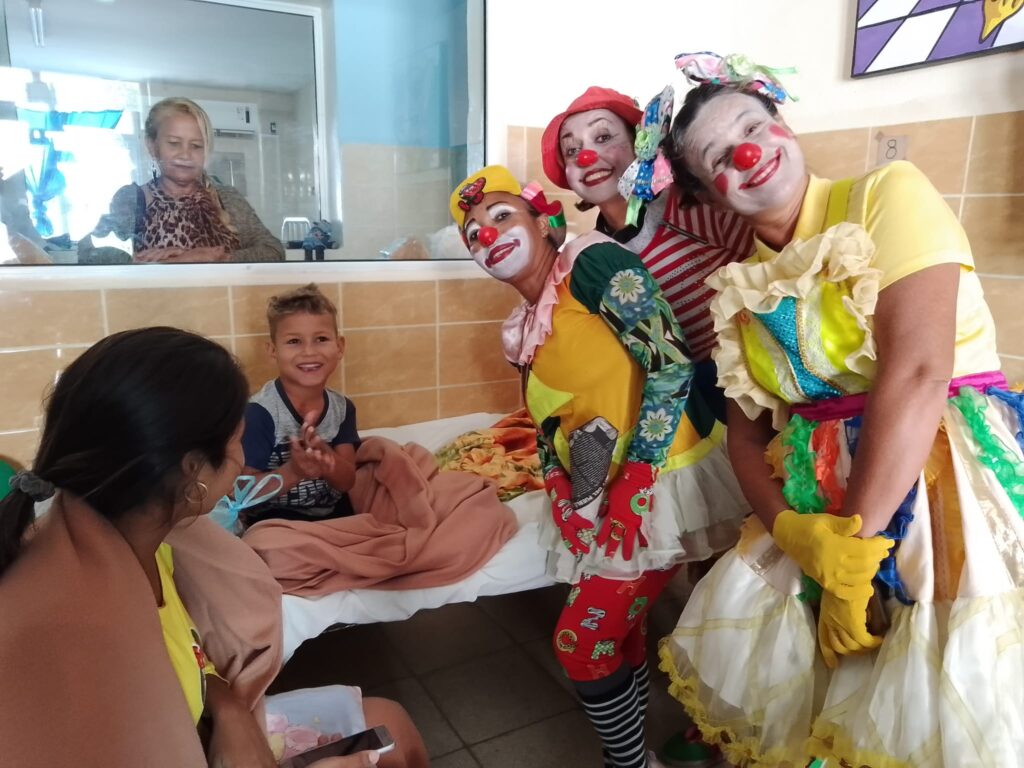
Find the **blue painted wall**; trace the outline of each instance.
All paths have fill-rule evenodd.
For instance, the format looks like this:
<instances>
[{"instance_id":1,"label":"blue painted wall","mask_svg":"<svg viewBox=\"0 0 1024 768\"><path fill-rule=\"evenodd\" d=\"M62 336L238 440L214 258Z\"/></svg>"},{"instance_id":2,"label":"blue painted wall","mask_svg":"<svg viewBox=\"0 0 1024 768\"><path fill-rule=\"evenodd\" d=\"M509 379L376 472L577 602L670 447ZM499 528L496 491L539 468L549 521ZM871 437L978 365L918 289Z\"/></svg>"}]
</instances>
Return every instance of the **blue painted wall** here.
<instances>
[{"instance_id":1,"label":"blue painted wall","mask_svg":"<svg viewBox=\"0 0 1024 768\"><path fill-rule=\"evenodd\" d=\"M335 39L338 79L341 142L444 148L466 144L466 106L468 102L466 19L466 0L334 0Z\"/></svg>"}]
</instances>

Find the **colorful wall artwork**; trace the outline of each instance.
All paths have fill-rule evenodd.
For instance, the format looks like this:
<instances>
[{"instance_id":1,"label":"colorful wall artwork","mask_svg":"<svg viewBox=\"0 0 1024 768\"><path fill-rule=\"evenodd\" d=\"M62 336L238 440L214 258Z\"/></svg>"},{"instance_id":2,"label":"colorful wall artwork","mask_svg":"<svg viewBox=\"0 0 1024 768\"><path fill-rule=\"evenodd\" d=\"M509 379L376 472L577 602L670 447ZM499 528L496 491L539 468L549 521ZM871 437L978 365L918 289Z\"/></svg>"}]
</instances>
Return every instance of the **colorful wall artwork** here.
<instances>
[{"instance_id":1,"label":"colorful wall artwork","mask_svg":"<svg viewBox=\"0 0 1024 768\"><path fill-rule=\"evenodd\" d=\"M1024 47L1024 0L857 0L852 76L856 77L940 63L961 58L1005 51Z\"/></svg>"}]
</instances>

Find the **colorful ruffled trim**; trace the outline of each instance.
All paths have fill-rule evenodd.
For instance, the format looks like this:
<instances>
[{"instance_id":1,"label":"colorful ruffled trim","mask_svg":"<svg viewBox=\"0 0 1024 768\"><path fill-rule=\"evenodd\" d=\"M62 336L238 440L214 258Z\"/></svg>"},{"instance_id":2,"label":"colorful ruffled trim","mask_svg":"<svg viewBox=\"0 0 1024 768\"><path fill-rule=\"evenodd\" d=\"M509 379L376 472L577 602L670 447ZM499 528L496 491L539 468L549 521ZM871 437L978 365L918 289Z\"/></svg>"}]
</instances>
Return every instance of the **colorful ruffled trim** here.
<instances>
[{"instance_id":1,"label":"colorful ruffled trim","mask_svg":"<svg viewBox=\"0 0 1024 768\"><path fill-rule=\"evenodd\" d=\"M784 297L802 299L810 295L819 279L835 283L846 282L851 294L843 299L844 306L864 333L863 344L846 358L845 363L849 370L868 379L874 379L876 354L871 322L878 296L881 272L870 266L875 248L863 226L843 222L808 240L789 244L769 261L750 260L725 266L706 280L718 293L710 305L719 346L713 354L719 373L718 383L752 421L765 410L772 412L774 428L782 431L788 420L789 404L764 389L754 379L747 364L736 316L744 310L761 314L774 312Z\"/></svg>"},{"instance_id":2,"label":"colorful ruffled trim","mask_svg":"<svg viewBox=\"0 0 1024 768\"><path fill-rule=\"evenodd\" d=\"M1024 451L1024 396L1021 392L1005 390L993 387L985 391L987 395L1001 401L1014 410L1017 417L1017 430L1015 434L1015 438L1023 453Z\"/></svg>"},{"instance_id":3,"label":"colorful ruffled trim","mask_svg":"<svg viewBox=\"0 0 1024 768\"><path fill-rule=\"evenodd\" d=\"M809 756L805 752L795 753L782 749L775 749L765 752L761 750L757 739L753 737L741 738L731 727L712 724L698 693L699 679L696 675L680 675L667 643L670 638L663 638L659 643L659 669L669 677L669 694L681 703L693 722L698 728L704 741L718 747L731 764L751 767L776 768L780 765L804 766Z\"/></svg>"},{"instance_id":4,"label":"colorful ruffled trim","mask_svg":"<svg viewBox=\"0 0 1024 768\"><path fill-rule=\"evenodd\" d=\"M819 722L814 725L814 734L808 741L809 751L818 758L826 760L826 766L833 765L870 766L870 768L913 768L911 763L883 754L856 748L853 739L843 730L833 723Z\"/></svg>"},{"instance_id":5,"label":"colorful ruffled trim","mask_svg":"<svg viewBox=\"0 0 1024 768\"><path fill-rule=\"evenodd\" d=\"M788 450L782 461L786 471L786 478L783 484L783 495L794 510L800 514L822 513L826 505L825 499L818 492L818 481L816 467L816 456L810 447L817 423L805 420L800 415L794 415L783 431L781 437L782 444ZM821 602L822 587L805 573L801 578L802 590L798 597L802 601L813 603Z\"/></svg>"},{"instance_id":6,"label":"colorful ruffled trim","mask_svg":"<svg viewBox=\"0 0 1024 768\"><path fill-rule=\"evenodd\" d=\"M783 454L781 460L785 471L783 489L783 495L794 510L801 514L827 512L840 508L844 491L839 485L834 469L839 453L838 437L840 424L836 422L815 423L795 414L779 436ZM906 537L910 524L914 520L913 508L918 488L915 484L909 491L881 535L898 542L880 564L876 578L880 581L885 597L894 596L902 603L909 605L913 602L897 569L896 556L900 542ZM817 603L821 598L821 586L807 575L802 575L802 590L798 597L802 602ZM843 426L850 456L855 455L859 434L860 416L849 419Z\"/></svg>"},{"instance_id":7,"label":"colorful ruffled trim","mask_svg":"<svg viewBox=\"0 0 1024 768\"><path fill-rule=\"evenodd\" d=\"M978 462L993 472L1019 514L1024 518L1024 463L998 438L993 434L985 416L988 404L983 396L972 387L961 387L960 394L949 400L962 415L978 448Z\"/></svg>"},{"instance_id":8,"label":"colorful ruffled trim","mask_svg":"<svg viewBox=\"0 0 1024 768\"><path fill-rule=\"evenodd\" d=\"M536 304L532 305L525 301L513 310L502 326L502 342L506 359L515 365L529 365L536 351L551 333L553 311L558 302L558 288L571 271L576 259L586 247L602 242L615 242L606 236L593 230L566 244L559 252Z\"/></svg>"}]
</instances>

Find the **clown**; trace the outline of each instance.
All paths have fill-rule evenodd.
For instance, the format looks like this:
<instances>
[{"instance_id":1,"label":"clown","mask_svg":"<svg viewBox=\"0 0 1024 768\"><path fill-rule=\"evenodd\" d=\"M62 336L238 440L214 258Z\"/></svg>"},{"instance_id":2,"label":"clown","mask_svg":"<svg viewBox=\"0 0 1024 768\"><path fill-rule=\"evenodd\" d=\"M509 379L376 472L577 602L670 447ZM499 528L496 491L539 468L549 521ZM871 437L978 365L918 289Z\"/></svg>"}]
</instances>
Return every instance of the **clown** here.
<instances>
[{"instance_id":1,"label":"clown","mask_svg":"<svg viewBox=\"0 0 1024 768\"><path fill-rule=\"evenodd\" d=\"M672 88L666 89L642 112L632 99L612 89L594 86L589 88L549 122L542 136L542 160L545 173L551 182L580 196L579 209L599 208L597 229L638 255L660 287L679 324L689 353L696 366L694 383L719 419L724 421L724 399L715 386L716 376L710 356L715 334L708 308L713 292L703 281L721 266L748 257L752 251L751 229L736 214L693 200L683 201L676 188L669 186L671 171L655 151L667 128L672 108Z\"/></svg>"},{"instance_id":2,"label":"clown","mask_svg":"<svg viewBox=\"0 0 1024 768\"><path fill-rule=\"evenodd\" d=\"M689 391L692 366L670 308L639 258L600 233L589 233L560 249L566 233L560 205L548 203L536 184L521 188L505 168L492 165L468 177L451 195L451 212L475 261L490 275L514 287L525 300L502 328L506 357L522 371L526 404L538 430L538 446L553 515L542 523L542 541L551 551L549 562L554 577L574 585L554 633L554 649L602 740L608 766L648 766L643 725L647 694L645 620L651 604L684 560L706 557L733 540L735 528L746 511L720 443L722 430L700 398Z\"/></svg>"},{"instance_id":3,"label":"clown","mask_svg":"<svg viewBox=\"0 0 1024 768\"><path fill-rule=\"evenodd\" d=\"M673 90L668 86L641 111L633 99L610 88L591 86L550 121L542 135L542 163L549 181L580 196L579 210L598 208L597 229L638 255L658 283L675 316L695 367L693 384L718 420L725 422L725 397L717 385L717 374L711 354L715 339L709 307L714 292L704 281L720 267L745 258L753 251L752 230L738 215L693 198L685 199L671 182L671 169L658 147L668 130L673 106ZM715 762L714 751L701 744L694 728L673 737L662 747L662 754L676 765L699 768ZM690 563L688 578L694 583L707 571L710 561Z\"/></svg>"},{"instance_id":4,"label":"clown","mask_svg":"<svg viewBox=\"0 0 1024 768\"><path fill-rule=\"evenodd\" d=\"M798 141L777 113L787 94L770 76L741 58L702 54L680 56L678 65L696 85L676 117L666 147L682 195L704 197L741 215L756 231L756 255L719 271L708 281L718 292L711 306L719 341L716 359L728 403L729 449L739 481L753 509L738 546L723 557L696 587L672 635L661 642L662 667L673 679L671 691L733 763L750 766L805 766L813 756L833 765L924 768L1020 765L1024 747L1024 644L1020 633L1024 604L1024 403L1000 374L993 326L964 231L940 194L912 164L897 161L854 179L833 182L808 174Z\"/></svg>"}]
</instances>

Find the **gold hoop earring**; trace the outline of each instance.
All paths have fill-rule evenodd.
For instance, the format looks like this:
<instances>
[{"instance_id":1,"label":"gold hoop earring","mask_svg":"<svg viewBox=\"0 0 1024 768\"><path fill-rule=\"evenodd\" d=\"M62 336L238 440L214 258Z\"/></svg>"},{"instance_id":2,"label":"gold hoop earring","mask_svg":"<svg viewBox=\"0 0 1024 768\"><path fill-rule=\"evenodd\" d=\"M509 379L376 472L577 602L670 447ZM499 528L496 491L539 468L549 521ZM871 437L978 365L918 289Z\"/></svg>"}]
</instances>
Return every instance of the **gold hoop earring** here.
<instances>
[{"instance_id":1,"label":"gold hoop earring","mask_svg":"<svg viewBox=\"0 0 1024 768\"><path fill-rule=\"evenodd\" d=\"M186 501L192 504L201 505L207 498L209 494L209 490L207 485L200 481L194 481L193 486L198 488L201 496L197 499L193 498L189 495L190 488L185 491L183 495Z\"/></svg>"}]
</instances>

